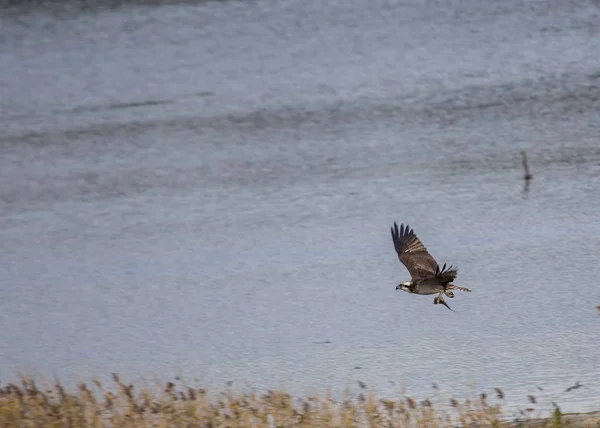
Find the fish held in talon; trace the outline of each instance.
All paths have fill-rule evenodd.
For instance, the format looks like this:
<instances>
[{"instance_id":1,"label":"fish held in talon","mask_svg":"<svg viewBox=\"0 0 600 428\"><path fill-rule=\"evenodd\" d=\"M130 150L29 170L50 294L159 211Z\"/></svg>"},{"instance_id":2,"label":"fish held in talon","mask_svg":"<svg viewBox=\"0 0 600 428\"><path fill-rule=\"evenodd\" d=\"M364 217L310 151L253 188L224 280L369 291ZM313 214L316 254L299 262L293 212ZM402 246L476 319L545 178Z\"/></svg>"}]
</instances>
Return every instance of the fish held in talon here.
<instances>
[{"instance_id":1,"label":"fish held in talon","mask_svg":"<svg viewBox=\"0 0 600 428\"><path fill-rule=\"evenodd\" d=\"M448 308L449 310L453 311L455 311L451 309L444 300L444 299L440 297L436 297L435 299L434 297L434 304L442 304Z\"/></svg>"}]
</instances>

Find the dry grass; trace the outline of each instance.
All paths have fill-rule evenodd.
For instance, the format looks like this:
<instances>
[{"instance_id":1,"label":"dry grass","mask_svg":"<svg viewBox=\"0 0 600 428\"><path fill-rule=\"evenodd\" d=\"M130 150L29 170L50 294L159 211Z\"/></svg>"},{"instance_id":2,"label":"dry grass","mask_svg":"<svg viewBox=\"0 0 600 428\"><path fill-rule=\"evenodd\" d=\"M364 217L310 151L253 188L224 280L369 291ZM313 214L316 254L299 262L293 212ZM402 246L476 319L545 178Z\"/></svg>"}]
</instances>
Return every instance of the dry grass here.
<instances>
[{"instance_id":1,"label":"dry grass","mask_svg":"<svg viewBox=\"0 0 600 428\"><path fill-rule=\"evenodd\" d=\"M529 396L528 408L522 411L518 421L506 421L501 409L505 394L498 388L492 398L483 394L475 400L458 401L452 398L447 405L435 405L428 400L418 402L409 396L394 400L378 398L361 383L361 392L353 398L348 392L340 400L329 396L295 398L284 392L271 390L261 395L255 391L235 392L231 389L212 395L203 390L169 382L157 393L138 390L114 375L114 391L109 391L96 381L90 386L82 384L75 391L68 391L58 383L48 388L40 388L32 378L22 378L19 385L11 384L0 385L0 427L99 427L263 427L437 427L466 426L473 427L544 426L555 427L584 425L566 423L558 408L545 420L528 419L536 403L535 397Z\"/></svg>"}]
</instances>

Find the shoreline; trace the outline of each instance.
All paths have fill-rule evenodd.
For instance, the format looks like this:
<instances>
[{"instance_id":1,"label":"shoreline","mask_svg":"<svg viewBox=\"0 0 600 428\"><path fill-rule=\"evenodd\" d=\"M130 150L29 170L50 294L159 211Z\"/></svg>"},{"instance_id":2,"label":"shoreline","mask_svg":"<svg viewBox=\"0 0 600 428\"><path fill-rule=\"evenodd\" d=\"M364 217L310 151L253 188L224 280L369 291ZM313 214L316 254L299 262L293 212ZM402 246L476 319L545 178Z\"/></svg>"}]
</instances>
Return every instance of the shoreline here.
<instances>
[{"instance_id":1,"label":"shoreline","mask_svg":"<svg viewBox=\"0 0 600 428\"><path fill-rule=\"evenodd\" d=\"M565 413L561 415L560 424L556 424L556 420L552 417L533 419L528 422L526 426L534 428L539 427L539 428L548 426L555 427L553 426L562 427L573 427L596 428L600 427L600 411L596 411L579 413ZM516 427L519 426L519 422L513 422L512 426Z\"/></svg>"},{"instance_id":2,"label":"shoreline","mask_svg":"<svg viewBox=\"0 0 600 428\"><path fill-rule=\"evenodd\" d=\"M554 410L548 410L531 395L516 417L507 412L504 392L496 387L494 397L484 394L468 399L450 398L445 405L442 400L418 400L407 395L394 399L380 397L360 381L358 393L351 393L347 388L341 399L330 395L293 396L282 390L259 391L255 389L237 391L229 384L226 389L212 391L188 385L184 380L177 378L173 381L160 384L156 392L139 388L122 380L117 374L113 374L111 386L106 387L96 380L80 384L75 388L64 387L58 379L51 385L30 377L20 377L20 383L0 383L0 427L33 426L68 426L75 428L104 426L112 428L164 426L200 427L229 426L249 427L264 426L308 427L317 426L365 426L382 425L390 427L416 427L485 426L508 427L600 427L600 411L563 413L558 405L552 402Z\"/></svg>"}]
</instances>

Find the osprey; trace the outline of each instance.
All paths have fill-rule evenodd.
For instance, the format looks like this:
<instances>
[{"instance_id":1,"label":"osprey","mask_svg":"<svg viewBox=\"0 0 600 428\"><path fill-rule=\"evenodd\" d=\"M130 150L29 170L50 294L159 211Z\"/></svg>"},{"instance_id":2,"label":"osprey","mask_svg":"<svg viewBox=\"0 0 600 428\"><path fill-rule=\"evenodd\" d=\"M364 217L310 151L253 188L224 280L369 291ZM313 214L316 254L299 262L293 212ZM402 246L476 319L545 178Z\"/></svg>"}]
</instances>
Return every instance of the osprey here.
<instances>
[{"instance_id":1,"label":"osprey","mask_svg":"<svg viewBox=\"0 0 600 428\"><path fill-rule=\"evenodd\" d=\"M469 292L472 290L455 285L451 283L457 276L457 269L450 266L447 269L445 263L441 270L438 264L408 225L401 225L399 230L395 221L391 231L395 250L401 263L403 263L411 275L411 281L403 282L396 287L396 290L402 290L411 293L424 295L439 294L434 299L434 304L442 304L451 309L445 302L442 296L445 295L453 299L454 293L450 290L457 290Z\"/></svg>"}]
</instances>

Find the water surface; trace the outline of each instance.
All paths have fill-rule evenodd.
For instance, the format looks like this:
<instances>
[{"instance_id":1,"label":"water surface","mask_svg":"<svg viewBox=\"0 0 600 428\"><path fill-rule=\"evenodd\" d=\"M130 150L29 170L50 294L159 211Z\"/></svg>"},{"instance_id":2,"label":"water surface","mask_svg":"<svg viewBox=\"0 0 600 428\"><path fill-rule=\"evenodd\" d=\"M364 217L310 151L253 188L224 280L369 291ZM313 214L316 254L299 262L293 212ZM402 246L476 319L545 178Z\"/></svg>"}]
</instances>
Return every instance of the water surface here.
<instances>
[{"instance_id":1,"label":"water surface","mask_svg":"<svg viewBox=\"0 0 600 428\"><path fill-rule=\"evenodd\" d=\"M594 307L599 304L600 198L600 17L597 3L582 1L465 1L441 2L345 1L263 1L182 3L169 5L99 4L82 9L71 5L5 6L0 19L0 318L0 378L12 379L19 370L72 380L118 372L132 380L150 381L180 375L217 389L232 379L235 386L282 387L300 394L343 390L361 380L383 395L407 393L420 397L503 388L510 402L526 405L525 395L534 393L545 407L553 400L568 410L590 410L598 407L600 320ZM411 224L437 260L459 266L458 284L474 290L449 302L457 314L432 304L432 297L395 292L395 285L410 278L394 253L389 230L393 220ZM527 149L534 179L524 188L519 151ZM585 387L565 394L564 389L579 380Z\"/></svg>"}]
</instances>

